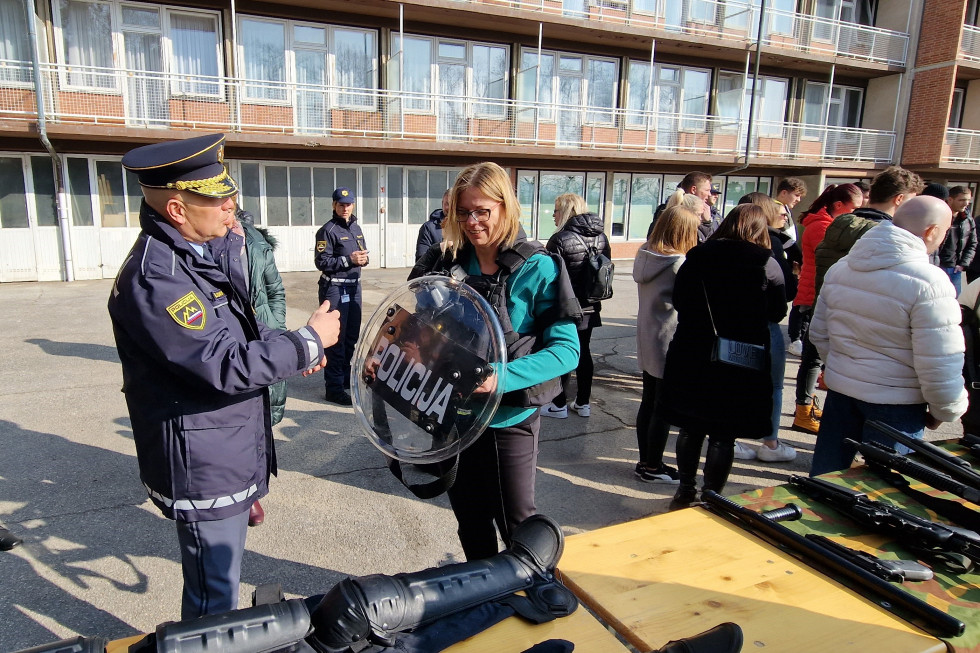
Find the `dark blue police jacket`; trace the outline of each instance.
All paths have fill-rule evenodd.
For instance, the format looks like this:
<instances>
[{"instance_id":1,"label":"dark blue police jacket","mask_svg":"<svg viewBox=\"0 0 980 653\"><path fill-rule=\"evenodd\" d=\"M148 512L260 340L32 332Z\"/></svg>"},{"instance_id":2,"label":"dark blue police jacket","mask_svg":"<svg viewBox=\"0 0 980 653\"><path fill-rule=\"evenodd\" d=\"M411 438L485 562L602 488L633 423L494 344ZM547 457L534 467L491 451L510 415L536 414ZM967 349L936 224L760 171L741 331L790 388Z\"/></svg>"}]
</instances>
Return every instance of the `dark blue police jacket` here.
<instances>
[{"instance_id":1,"label":"dark blue police jacket","mask_svg":"<svg viewBox=\"0 0 980 653\"><path fill-rule=\"evenodd\" d=\"M307 368L323 354L319 341L309 328L316 346L297 332L269 329L257 321L244 293L244 274L241 267L242 238L234 234L211 241L216 263L204 260L171 225L144 203L140 215L142 231L120 270L110 296L108 306L123 373L123 387L129 410L141 476L152 500L166 517L183 521L206 521L226 518L247 510L253 501L267 494L269 476L277 472L269 409L268 386Z\"/></svg>"},{"instance_id":2,"label":"dark blue police jacket","mask_svg":"<svg viewBox=\"0 0 980 653\"><path fill-rule=\"evenodd\" d=\"M367 249L362 231L357 223L357 216L351 216L349 223L334 213L333 218L321 227L316 234L314 265L327 278L341 280L359 280L362 268L350 261L350 255L355 251Z\"/></svg>"}]
</instances>

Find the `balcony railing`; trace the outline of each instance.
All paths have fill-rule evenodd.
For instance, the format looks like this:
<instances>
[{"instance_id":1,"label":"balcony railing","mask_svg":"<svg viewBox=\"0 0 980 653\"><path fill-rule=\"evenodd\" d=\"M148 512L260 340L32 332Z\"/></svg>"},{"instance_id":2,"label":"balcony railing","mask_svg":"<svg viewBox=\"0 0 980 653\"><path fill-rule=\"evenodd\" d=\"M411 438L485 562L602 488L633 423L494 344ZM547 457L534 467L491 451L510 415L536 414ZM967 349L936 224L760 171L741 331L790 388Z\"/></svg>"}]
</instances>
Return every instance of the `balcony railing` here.
<instances>
[{"instance_id":1,"label":"balcony railing","mask_svg":"<svg viewBox=\"0 0 980 653\"><path fill-rule=\"evenodd\" d=\"M980 164L980 131L976 130L956 129L947 129L945 142L942 157L943 162L963 164Z\"/></svg>"},{"instance_id":2,"label":"balcony railing","mask_svg":"<svg viewBox=\"0 0 980 653\"><path fill-rule=\"evenodd\" d=\"M976 61L980 62L980 27L969 25L964 25L961 44L961 51L964 58L972 61Z\"/></svg>"},{"instance_id":3,"label":"balcony railing","mask_svg":"<svg viewBox=\"0 0 980 653\"><path fill-rule=\"evenodd\" d=\"M558 149L738 156L744 152L748 123L737 118L579 106L380 90L333 87L45 64L41 66L47 122L65 125L112 125L125 127L223 131L260 134L287 134L308 137L312 142L321 135L385 140L428 141ZM789 160L891 162L895 132L783 123L755 122L752 149L753 156ZM33 83L0 82L0 122L36 120Z\"/></svg>"},{"instance_id":4,"label":"balcony railing","mask_svg":"<svg viewBox=\"0 0 980 653\"><path fill-rule=\"evenodd\" d=\"M760 7L748 3L728 0L574 0L459 0L471 4L510 8L613 24L657 29L741 44L755 41L758 28ZM843 57L874 63L902 66L906 64L909 37L906 33L798 13L767 8L763 29L763 42L768 45L807 54L814 53Z\"/></svg>"}]
</instances>

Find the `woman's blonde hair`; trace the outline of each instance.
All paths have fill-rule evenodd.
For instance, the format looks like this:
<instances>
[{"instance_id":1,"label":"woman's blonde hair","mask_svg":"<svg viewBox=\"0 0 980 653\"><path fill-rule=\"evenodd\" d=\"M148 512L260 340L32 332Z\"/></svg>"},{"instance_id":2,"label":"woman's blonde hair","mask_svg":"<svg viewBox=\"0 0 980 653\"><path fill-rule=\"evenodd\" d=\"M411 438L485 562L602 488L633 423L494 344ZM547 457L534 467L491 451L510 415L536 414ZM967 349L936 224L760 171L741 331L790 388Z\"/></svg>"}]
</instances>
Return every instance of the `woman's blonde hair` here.
<instances>
[{"instance_id":1,"label":"woman's blonde hair","mask_svg":"<svg viewBox=\"0 0 980 653\"><path fill-rule=\"evenodd\" d=\"M557 197L555 201L555 212L559 220L556 227L560 230L571 216L584 214L589 210L585 199L578 195L573 193L566 193Z\"/></svg>"},{"instance_id":2,"label":"woman's blonde hair","mask_svg":"<svg viewBox=\"0 0 980 653\"><path fill-rule=\"evenodd\" d=\"M664 210L657 220L646 244L646 249L653 252L666 255L685 254L697 244L697 236L700 219L699 215L682 206L674 206Z\"/></svg>"},{"instance_id":3,"label":"woman's blonde hair","mask_svg":"<svg viewBox=\"0 0 980 653\"><path fill-rule=\"evenodd\" d=\"M443 237L453 257L457 255L459 249L467 241L461 225L457 220L456 212L460 195L467 189L474 188L487 197L501 204L500 211L500 227L491 244L506 247L513 246L520 229L520 207L509 175L498 164L491 162L483 162L468 166L460 172L449 192L448 205L449 210L443 224Z\"/></svg>"}]
</instances>

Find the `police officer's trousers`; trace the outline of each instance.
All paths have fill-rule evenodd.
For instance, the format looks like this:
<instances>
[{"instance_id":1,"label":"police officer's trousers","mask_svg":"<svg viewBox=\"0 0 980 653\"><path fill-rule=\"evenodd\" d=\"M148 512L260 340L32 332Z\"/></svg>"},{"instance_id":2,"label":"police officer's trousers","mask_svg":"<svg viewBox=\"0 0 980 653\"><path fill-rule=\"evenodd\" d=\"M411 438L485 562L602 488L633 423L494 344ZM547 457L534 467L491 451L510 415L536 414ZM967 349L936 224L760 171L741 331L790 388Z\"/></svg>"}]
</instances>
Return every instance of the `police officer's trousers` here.
<instances>
[{"instance_id":1,"label":"police officer's trousers","mask_svg":"<svg viewBox=\"0 0 980 653\"><path fill-rule=\"evenodd\" d=\"M541 411L535 411L529 418L514 426L487 429L476 442L461 453L455 484L447 492L458 523L458 535L467 560L485 559L498 553L496 526L505 545L510 545L510 533L523 520L536 513L535 500L535 477Z\"/></svg>"},{"instance_id":2,"label":"police officer's trousers","mask_svg":"<svg viewBox=\"0 0 980 653\"><path fill-rule=\"evenodd\" d=\"M184 585L182 600L181 620L190 619L209 614L223 613L237 608L242 557L244 552L249 511L245 511L239 514L222 520L190 522L176 521L178 539L180 544Z\"/></svg>"},{"instance_id":3,"label":"police officer's trousers","mask_svg":"<svg viewBox=\"0 0 980 653\"><path fill-rule=\"evenodd\" d=\"M359 335L362 319L360 283L347 285L320 285L320 303L326 300L330 301L331 310L336 309L340 312L340 335L337 343L325 350L327 364L324 370L324 379L326 392L329 396L339 394L350 387L351 361Z\"/></svg>"}]
</instances>

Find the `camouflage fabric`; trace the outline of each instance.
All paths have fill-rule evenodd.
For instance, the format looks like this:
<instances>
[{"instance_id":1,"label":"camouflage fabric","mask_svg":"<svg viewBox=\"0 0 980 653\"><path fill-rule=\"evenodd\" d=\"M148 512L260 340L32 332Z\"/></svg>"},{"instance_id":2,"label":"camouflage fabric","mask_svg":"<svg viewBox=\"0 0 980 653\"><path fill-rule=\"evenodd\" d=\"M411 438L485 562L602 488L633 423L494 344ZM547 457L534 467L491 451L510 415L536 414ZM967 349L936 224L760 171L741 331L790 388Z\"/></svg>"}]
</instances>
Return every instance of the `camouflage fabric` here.
<instances>
[{"instance_id":1,"label":"camouflage fabric","mask_svg":"<svg viewBox=\"0 0 980 653\"><path fill-rule=\"evenodd\" d=\"M801 535L812 533L823 535L852 548L868 551L881 558L915 560L916 556L887 536L866 532L863 527L832 508L811 498L789 485L765 488L730 497L735 502L756 511L764 511L782 507L788 503L796 503L804 512L800 521L785 521L780 523ZM944 640L951 650L960 653L980 653L980 569L967 574L955 575L922 559L918 561L933 568L934 578L928 581L902 583L903 588L911 594L959 619L967 625L963 636ZM941 523L949 523L888 484L863 466L842 472L827 474L819 477L848 488L866 493L870 499L888 502L913 514ZM977 506L947 493L938 491L907 476L912 488L929 495L958 501L975 510ZM940 443L943 448L958 455L966 455L968 450L952 442ZM976 460L968 457L975 466ZM835 578L846 585L843 579Z\"/></svg>"}]
</instances>

